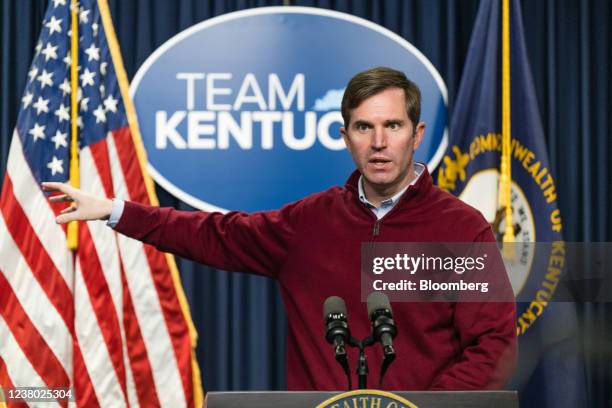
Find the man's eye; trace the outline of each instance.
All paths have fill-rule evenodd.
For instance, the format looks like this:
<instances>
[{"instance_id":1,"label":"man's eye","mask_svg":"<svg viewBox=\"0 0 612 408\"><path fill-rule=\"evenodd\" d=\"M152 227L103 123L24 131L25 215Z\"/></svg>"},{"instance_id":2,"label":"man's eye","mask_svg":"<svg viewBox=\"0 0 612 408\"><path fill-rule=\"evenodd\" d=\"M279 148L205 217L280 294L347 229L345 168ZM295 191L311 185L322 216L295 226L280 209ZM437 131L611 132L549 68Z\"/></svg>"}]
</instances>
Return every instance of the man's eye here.
<instances>
[{"instance_id":1,"label":"man's eye","mask_svg":"<svg viewBox=\"0 0 612 408\"><path fill-rule=\"evenodd\" d=\"M398 130L400 128L400 124L398 123L392 123L388 125L389 129L394 130Z\"/></svg>"},{"instance_id":2,"label":"man's eye","mask_svg":"<svg viewBox=\"0 0 612 408\"><path fill-rule=\"evenodd\" d=\"M369 130L369 126L365 124L359 124L357 127L358 131L363 132L367 131Z\"/></svg>"}]
</instances>

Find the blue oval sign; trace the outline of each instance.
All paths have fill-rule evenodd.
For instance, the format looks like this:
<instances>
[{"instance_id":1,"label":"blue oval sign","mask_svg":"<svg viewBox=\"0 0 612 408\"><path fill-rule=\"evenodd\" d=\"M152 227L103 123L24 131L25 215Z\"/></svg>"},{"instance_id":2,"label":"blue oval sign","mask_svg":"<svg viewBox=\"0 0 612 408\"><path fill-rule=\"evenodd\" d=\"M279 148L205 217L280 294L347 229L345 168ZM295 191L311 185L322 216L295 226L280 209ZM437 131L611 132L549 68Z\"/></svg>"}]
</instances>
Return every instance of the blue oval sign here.
<instances>
[{"instance_id":1,"label":"blue oval sign","mask_svg":"<svg viewBox=\"0 0 612 408\"><path fill-rule=\"evenodd\" d=\"M344 182L355 167L339 133L342 122L340 103L346 82L356 73L375 66L387 66L403 71L420 86L423 95L422 118L427 124L426 137L416 154L416 159L435 167L443 154L446 143L446 89L440 76L429 61L411 44L383 27L354 16L322 9L298 7L266 7L237 12L210 19L187 29L166 42L149 57L136 74L131 89L153 178L165 189L192 206L205 210L237 209L251 211L278 208L284 204Z\"/></svg>"}]
</instances>

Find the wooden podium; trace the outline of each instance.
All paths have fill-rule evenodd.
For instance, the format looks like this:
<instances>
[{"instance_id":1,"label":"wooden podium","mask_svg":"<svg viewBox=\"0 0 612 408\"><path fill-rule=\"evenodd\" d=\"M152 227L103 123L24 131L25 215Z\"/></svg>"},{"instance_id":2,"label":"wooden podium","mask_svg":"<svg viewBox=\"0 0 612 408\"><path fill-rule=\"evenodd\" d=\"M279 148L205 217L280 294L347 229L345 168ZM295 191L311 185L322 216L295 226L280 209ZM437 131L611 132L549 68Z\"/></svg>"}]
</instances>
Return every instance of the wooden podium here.
<instances>
[{"instance_id":1,"label":"wooden podium","mask_svg":"<svg viewBox=\"0 0 612 408\"><path fill-rule=\"evenodd\" d=\"M256 392L209 392L206 397L204 406L210 408L264 408L273 407L296 408L313 408L336 395L342 394L338 392ZM450 391L432 392L412 392L394 391L393 393L408 400L420 408L462 408L466 407L475 408L518 408L518 397L516 391L464 391L454 392Z\"/></svg>"}]
</instances>

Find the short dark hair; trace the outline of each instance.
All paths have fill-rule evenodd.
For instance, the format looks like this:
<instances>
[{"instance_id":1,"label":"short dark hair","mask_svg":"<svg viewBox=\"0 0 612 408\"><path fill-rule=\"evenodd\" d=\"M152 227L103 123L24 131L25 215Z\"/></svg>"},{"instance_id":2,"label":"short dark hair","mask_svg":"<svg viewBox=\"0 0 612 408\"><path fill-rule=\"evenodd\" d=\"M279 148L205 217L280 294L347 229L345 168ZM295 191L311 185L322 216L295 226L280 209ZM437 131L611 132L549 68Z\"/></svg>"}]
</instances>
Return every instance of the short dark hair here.
<instances>
[{"instance_id":1,"label":"short dark hair","mask_svg":"<svg viewBox=\"0 0 612 408\"><path fill-rule=\"evenodd\" d=\"M359 73L354 76L349 82L344 93L341 105L341 111L343 118L345 127L349 127L351 110L357 108L364 100L389 88L399 88L404 90L407 114L415 127L419 122L421 106L421 94L417 85L408 79L404 73L387 67L375 67Z\"/></svg>"}]
</instances>

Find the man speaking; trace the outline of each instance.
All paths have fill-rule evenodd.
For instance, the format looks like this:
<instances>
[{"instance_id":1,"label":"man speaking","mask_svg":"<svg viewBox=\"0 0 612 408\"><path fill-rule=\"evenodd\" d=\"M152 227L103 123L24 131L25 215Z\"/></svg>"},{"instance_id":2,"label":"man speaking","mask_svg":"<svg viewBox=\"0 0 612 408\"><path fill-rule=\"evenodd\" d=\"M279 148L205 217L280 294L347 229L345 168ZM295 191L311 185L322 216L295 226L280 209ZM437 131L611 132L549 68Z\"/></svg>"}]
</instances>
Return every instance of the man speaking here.
<instances>
[{"instance_id":1,"label":"man speaking","mask_svg":"<svg viewBox=\"0 0 612 408\"><path fill-rule=\"evenodd\" d=\"M235 212L226 213L187 212L95 197L60 183L43 183L46 191L61 191L62 195L52 197L51 201L74 201L56 220L62 224L74 220L105 220L118 232L178 255L223 270L249 272L278 280L288 319L287 383L289 390L338 390L346 388L346 379L341 368L337 365L322 333L321 306L328 297L335 295L346 300L352 333L361 339L372 331L360 299L360 251L362 242L496 242L489 226L478 211L434 186L424 164L414 162L413 155L424 135L425 124L419 121L421 98L419 88L402 73L388 68L374 68L357 74L350 80L342 100L343 127L341 133L357 168L343 187L334 187L285 206L279 210L253 213ZM385 388L395 390L470 390L502 388L511 373L516 355L515 303L449 302L405 302L394 304L394 316L399 332L394 342L397 360L385 376ZM378 378L383 353L377 349L369 355L372 378ZM350 351L350 361L357 359Z\"/></svg>"}]
</instances>

